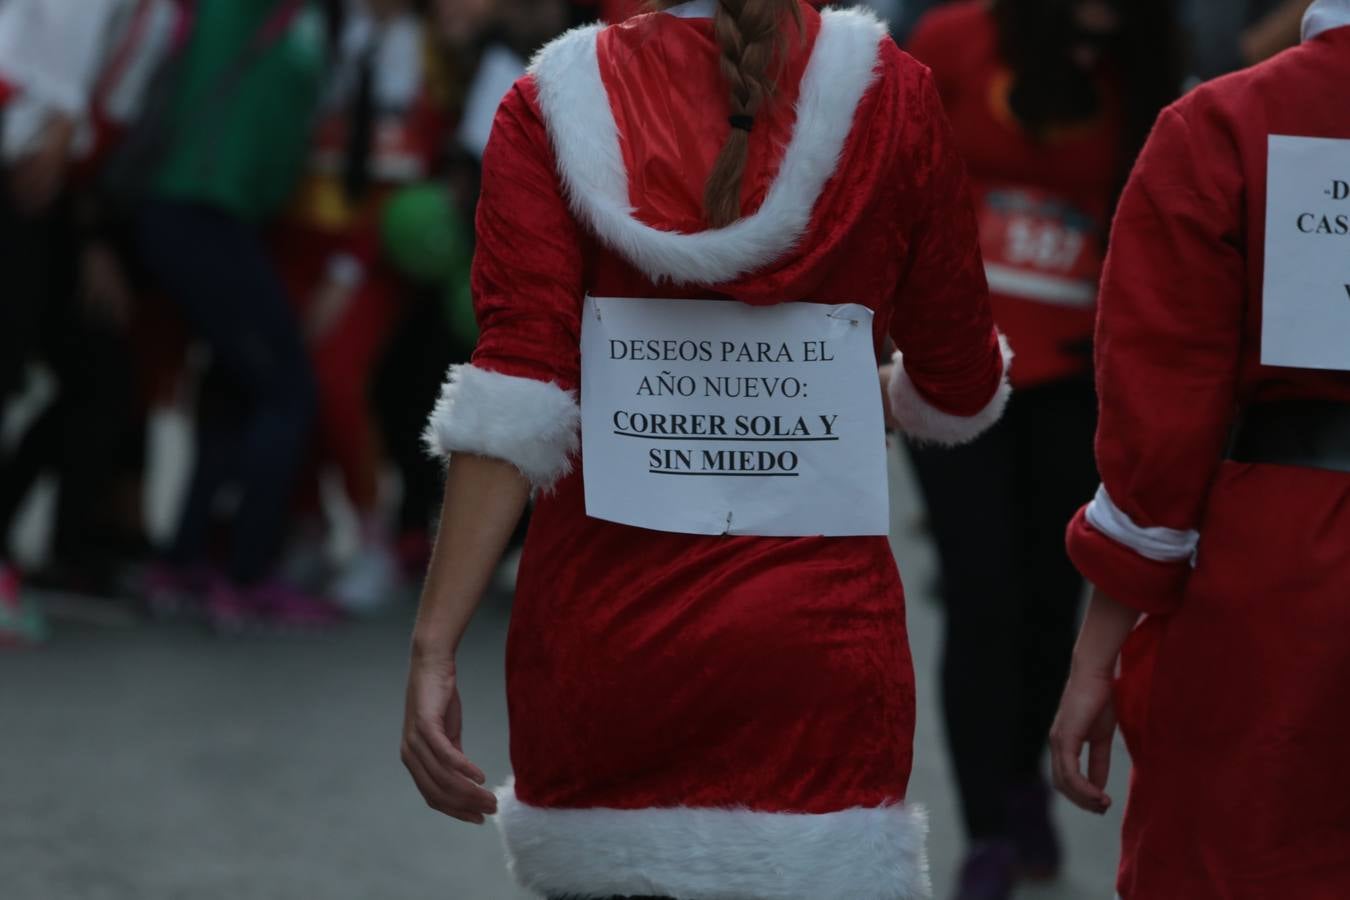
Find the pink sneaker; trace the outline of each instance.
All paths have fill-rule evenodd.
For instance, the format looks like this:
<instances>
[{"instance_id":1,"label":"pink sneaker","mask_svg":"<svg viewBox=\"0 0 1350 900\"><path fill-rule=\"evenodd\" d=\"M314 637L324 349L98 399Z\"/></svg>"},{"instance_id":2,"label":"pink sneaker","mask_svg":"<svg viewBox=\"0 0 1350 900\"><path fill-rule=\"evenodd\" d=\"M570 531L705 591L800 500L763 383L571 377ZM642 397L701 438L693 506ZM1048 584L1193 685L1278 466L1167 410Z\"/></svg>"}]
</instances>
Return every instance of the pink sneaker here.
<instances>
[{"instance_id":1,"label":"pink sneaker","mask_svg":"<svg viewBox=\"0 0 1350 900\"><path fill-rule=\"evenodd\" d=\"M30 646L42 643L47 637L46 623L37 608L23 597L18 571L0 562L0 648Z\"/></svg>"},{"instance_id":2,"label":"pink sneaker","mask_svg":"<svg viewBox=\"0 0 1350 900\"><path fill-rule=\"evenodd\" d=\"M280 581L271 581L254 588L252 592L260 602L264 619L270 625L284 630L295 629L305 630L329 628L341 622L345 617L341 609L327 600L313 596Z\"/></svg>"},{"instance_id":3,"label":"pink sneaker","mask_svg":"<svg viewBox=\"0 0 1350 900\"><path fill-rule=\"evenodd\" d=\"M250 595L222 579L212 585L207 592L203 605L206 622L213 631L222 635L233 635L240 634L250 629L260 616L256 603L252 602Z\"/></svg>"},{"instance_id":4,"label":"pink sneaker","mask_svg":"<svg viewBox=\"0 0 1350 900\"><path fill-rule=\"evenodd\" d=\"M216 632L225 635L239 634L248 631L312 631L330 628L342 621L342 612L334 605L279 582L272 581L246 588L240 588L221 580L211 588L206 603L208 621Z\"/></svg>"},{"instance_id":5,"label":"pink sneaker","mask_svg":"<svg viewBox=\"0 0 1350 900\"><path fill-rule=\"evenodd\" d=\"M206 596L220 577L214 569L206 565L178 566L162 563L156 563L147 568L144 577L143 591L148 612L154 618L170 620L195 617L201 614Z\"/></svg>"}]
</instances>

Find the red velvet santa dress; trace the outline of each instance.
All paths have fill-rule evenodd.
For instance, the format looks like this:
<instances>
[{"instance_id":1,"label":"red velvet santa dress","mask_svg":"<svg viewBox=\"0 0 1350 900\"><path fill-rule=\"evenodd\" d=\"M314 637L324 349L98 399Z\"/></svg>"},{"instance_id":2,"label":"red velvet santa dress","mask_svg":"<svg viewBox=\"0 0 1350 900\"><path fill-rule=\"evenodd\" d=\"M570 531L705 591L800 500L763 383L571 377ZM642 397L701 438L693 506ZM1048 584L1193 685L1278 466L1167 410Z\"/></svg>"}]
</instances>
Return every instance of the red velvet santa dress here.
<instances>
[{"instance_id":1,"label":"red velvet santa dress","mask_svg":"<svg viewBox=\"0 0 1350 900\"><path fill-rule=\"evenodd\" d=\"M1119 208L1101 299L1097 348L1102 412L1097 452L1105 485L1070 527L1067 547L1083 574L1110 596L1149 615L1125 646L1117 707L1135 765L1124 828L1119 894L1125 900L1344 900L1350 893L1350 476L1319 468L1225 461L1225 447L1239 410L1273 402L1319 400L1350 404L1350 376L1347 372L1262 366L1267 228L1289 230L1295 217L1267 219L1270 137L1350 139L1350 0L1319 0L1308 15L1306 43L1270 62L1201 87L1163 114ZM1326 254L1350 254L1346 236L1323 235ZM1313 190L1309 208L1337 204ZM1338 283L1329 295L1345 302Z\"/></svg>"},{"instance_id":2,"label":"red velvet santa dress","mask_svg":"<svg viewBox=\"0 0 1350 900\"><path fill-rule=\"evenodd\" d=\"M708 4L639 17L622 26L575 30L546 47L502 104L485 158L473 287L483 335L471 365L453 370L427 432L437 451L483 454L513 462L540 489L518 582L507 660L514 783L500 791L500 824L517 880L545 896L665 895L687 900L898 900L928 896L922 815L905 806L916 709L901 582L886 538L709 537L638 529L587 517L578 456L579 341L584 297L730 299L760 306L791 301L864 304L875 312L874 344L891 334L904 354L892 405L911 433L949 443L971 438L997 419L1007 398L1004 358L992 323L967 182L927 70L903 54L869 13L802 8L804 41L789 33L775 99L754 121L744 193L744 220L709 232L701 213L704 182L728 131L728 104Z\"/></svg>"}]
</instances>

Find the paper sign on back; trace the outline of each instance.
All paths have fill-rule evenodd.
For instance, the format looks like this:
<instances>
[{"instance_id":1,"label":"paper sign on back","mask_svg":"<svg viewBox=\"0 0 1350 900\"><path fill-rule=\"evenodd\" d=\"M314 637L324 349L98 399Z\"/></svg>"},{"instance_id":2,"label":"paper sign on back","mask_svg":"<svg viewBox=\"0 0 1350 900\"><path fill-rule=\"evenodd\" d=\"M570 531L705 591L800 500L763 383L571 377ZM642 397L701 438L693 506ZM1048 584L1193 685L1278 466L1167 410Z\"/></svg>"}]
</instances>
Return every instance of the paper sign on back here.
<instances>
[{"instance_id":1,"label":"paper sign on back","mask_svg":"<svg viewBox=\"0 0 1350 900\"><path fill-rule=\"evenodd\" d=\"M887 534L889 521L883 410L876 370L871 311L863 306L792 303L758 308L728 301L587 298L583 321L581 410L586 511L592 517L655 530L681 533L781 536L847 536Z\"/></svg>"},{"instance_id":2,"label":"paper sign on back","mask_svg":"<svg viewBox=\"0 0 1350 900\"><path fill-rule=\"evenodd\" d=\"M1261 363L1266 365L1350 371L1350 140L1284 136L1269 137L1268 199Z\"/></svg>"}]
</instances>

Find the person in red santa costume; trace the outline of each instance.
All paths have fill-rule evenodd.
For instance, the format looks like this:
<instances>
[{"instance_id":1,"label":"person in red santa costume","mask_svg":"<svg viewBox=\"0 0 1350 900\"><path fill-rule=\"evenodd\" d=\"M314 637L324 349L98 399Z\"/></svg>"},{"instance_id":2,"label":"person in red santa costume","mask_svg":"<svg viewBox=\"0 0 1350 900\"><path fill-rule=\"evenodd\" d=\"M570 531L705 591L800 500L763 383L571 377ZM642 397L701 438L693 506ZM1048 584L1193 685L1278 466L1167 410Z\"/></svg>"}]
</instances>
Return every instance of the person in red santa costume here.
<instances>
[{"instance_id":1,"label":"person in red santa costume","mask_svg":"<svg viewBox=\"0 0 1350 900\"><path fill-rule=\"evenodd\" d=\"M440 109L433 55L421 16L409 0L361 0L347 5L337 61L330 76L327 99L315 132L309 166L273 245L291 300L302 322L319 385L318 445L308 477L306 518L291 539L288 563L302 583L313 579L325 556L325 534L317 518L320 468L331 461L340 472L345 494L358 518L358 546L326 586L334 601L350 614L369 615L387 606L398 589L398 571L390 529L382 515L380 481L383 453L368 396L375 369L404 311L405 286L380 249L380 224L398 188L430 179L444 144L445 118Z\"/></svg>"},{"instance_id":2,"label":"person in red santa costume","mask_svg":"<svg viewBox=\"0 0 1350 900\"><path fill-rule=\"evenodd\" d=\"M1100 814L1113 802L1104 790L1117 719L1133 759L1118 886L1122 900L1328 900L1350 896L1350 642L1350 550L1349 361L1344 336L1350 208L1350 0L1317 0L1304 19L1305 44L1254 68L1203 86L1163 113L1122 199L1100 300L1097 377L1102 402L1097 454L1104 485L1068 528L1068 552L1095 589L1051 742L1057 785L1077 805Z\"/></svg>"},{"instance_id":3,"label":"person in red santa costume","mask_svg":"<svg viewBox=\"0 0 1350 900\"><path fill-rule=\"evenodd\" d=\"M904 804L913 755L914 687L900 578L885 535L824 537L809 522L776 537L738 532L690 533L620 524L592 515L592 493L609 498L606 471L584 472L606 434L578 428L598 396L582 390L583 341L588 297L615 298L608 311L660 304L686 322L725 309L748 316L852 304L845 325L868 324L856 362L867 379L851 394L876 422L864 449L883 463L856 495L862 504L887 490L875 356L889 335L902 353L889 389L893 415L912 435L948 444L972 439L997 420L1008 398L1005 353L993 324L967 180L929 72L897 49L872 15L781 0L705 0L608 27L575 30L545 48L502 103L485 157L473 287L482 336L471 364L453 369L427 431L434 451L450 455L443 517L414 635L402 758L431 807L472 824L495 812L517 881L546 897L664 896L684 900L903 900L928 896L922 814ZM514 781L494 795L463 750L454 652L532 491L537 498L519 577L506 656ZM797 478L725 478L771 507L796 498ZM850 515L854 503L823 495L810 509L821 518ZM653 502L650 515L676 517L678 503ZM816 469L808 475L849 480L853 472ZM666 479L694 491L712 479Z\"/></svg>"}]
</instances>

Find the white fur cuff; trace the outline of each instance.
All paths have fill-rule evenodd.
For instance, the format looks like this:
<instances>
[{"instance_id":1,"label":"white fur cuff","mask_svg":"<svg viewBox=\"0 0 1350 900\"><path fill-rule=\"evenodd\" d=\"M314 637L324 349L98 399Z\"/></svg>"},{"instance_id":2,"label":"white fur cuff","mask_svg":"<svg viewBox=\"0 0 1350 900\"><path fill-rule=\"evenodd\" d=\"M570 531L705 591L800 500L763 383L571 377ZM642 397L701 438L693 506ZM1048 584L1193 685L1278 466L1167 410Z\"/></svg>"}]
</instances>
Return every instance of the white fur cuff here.
<instances>
[{"instance_id":1,"label":"white fur cuff","mask_svg":"<svg viewBox=\"0 0 1350 900\"><path fill-rule=\"evenodd\" d=\"M1086 509L1085 515L1088 522L1095 530L1149 560L1166 563L1174 563L1195 558L1201 534L1193 530L1179 530L1156 526L1148 527L1140 526L1126 513L1116 505L1103 484Z\"/></svg>"},{"instance_id":2,"label":"white fur cuff","mask_svg":"<svg viewBox=\"0 0 1350 900\"><path fill-rule=\"evenodd\" d=\"M497 373L468 365L453 366L424 432L424 441L430 453L442 457L457 452L493 457L512 463L527 477L536 489L546 491L572 470L573 457L579 445L579 409L575 395L551 383Z\"/></svg>"},{"instance_id":3,"label":"white fur cuff","mask_svg":"<svg viewBox=\"0 0 1350 900\"><path fill-rule=\"evenodd\" d=\"M892 413L902 432L916 442L952 446L970 443L996 424L1002 416L1012 393L1011 385L1008 377L1013 358L1013 352L1006 338L1000 334L999 338L1004 370L1000 383L993 397L983 409L968 418L939 410L918 391L905 368L903 354L898 352L893 356L894 366L888 393Z\"/></svg>"},{"instance_id":4,"label":"white fur cuff","mask_svg":"<svg viewBox=\"0 0 1350 900\"><path fill-rule=\"evenodd\" d=\"M603 897L660 895L695 900L926 900L931 896L925 850L926 818L923 812L898 805L819 814L765 813L742 809L673 808L628 810L602 809L546 809L522 804L510 784L499 791L498 825L504 837L511 870L523 887L547 896Z\"/></svg>"}]
</instances>

